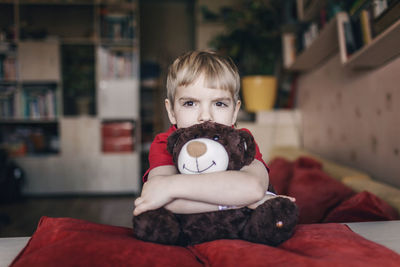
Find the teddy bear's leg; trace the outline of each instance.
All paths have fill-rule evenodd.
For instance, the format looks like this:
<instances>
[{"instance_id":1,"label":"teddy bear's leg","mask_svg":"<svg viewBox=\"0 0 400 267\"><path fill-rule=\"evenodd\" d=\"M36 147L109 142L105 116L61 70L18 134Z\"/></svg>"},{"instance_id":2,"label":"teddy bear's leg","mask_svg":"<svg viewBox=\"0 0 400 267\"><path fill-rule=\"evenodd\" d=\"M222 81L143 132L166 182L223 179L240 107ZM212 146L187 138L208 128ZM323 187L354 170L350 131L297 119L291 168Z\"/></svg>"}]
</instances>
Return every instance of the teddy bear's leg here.
<instances>
[{"instance_id":1,"label":"teddy bear's leg","mask_svg":"<svg viewBox=\"0 0 400 267\"><path fill-rule=\"evenodd\" d=\"M296 204L287 198L281 197L277 197L268 200L253 210L248 221L241 234L242 239L253 242L276 246L287 240L293 235L298 219L298 209Z\"/></svg>"},{"instance_id":2,"label":"teddy bear's leg","mask_svg":"<svg viewBox=\"0 0 400 267\"><path fill-rule=\"evenodd\" d=\"M227 210L194 214L176 214L179 220L182 228L183 236L183 241L185 245L192 245L218 239L236 239L240 238L240 233L247 221L247 219L251 210L247 208L241 208L239 209L231 209Z\"/></svg>"},{"instance_id":3,"label":"teddy bear's leg","mask_svg":"<svg viewBox=\"0 0 400 267\"><path fill-rule=\"evenodd\" d=\"M141 214L133 217L133 232L135 237L141 240L153 242L163 244L170 245L174 245L178 244L181 232L179 223L173 213L163 208L148 211Z\"/></svg>"}]
</instances>

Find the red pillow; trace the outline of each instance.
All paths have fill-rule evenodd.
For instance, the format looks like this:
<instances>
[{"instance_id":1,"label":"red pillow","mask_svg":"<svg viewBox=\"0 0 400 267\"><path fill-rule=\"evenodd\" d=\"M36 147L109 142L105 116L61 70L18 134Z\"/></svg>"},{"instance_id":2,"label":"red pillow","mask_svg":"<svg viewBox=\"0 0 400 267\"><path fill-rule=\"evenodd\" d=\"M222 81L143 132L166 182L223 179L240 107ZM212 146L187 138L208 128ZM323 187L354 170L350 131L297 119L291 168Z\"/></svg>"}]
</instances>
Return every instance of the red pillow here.
<instances>
[{"instance_id":1,"label":"red pillow","mask_svg":"<svg viewBox=\"0 0 400 267\"><path fill-rule=\"evenodd\" d=\"M14 261L12 266L127 266L160 266L164 267L175 266L268 266L276 265L294 266L351 266L360 265L360 259L369 266L397 266L400 261L400 255L384 247L367 240L354 233L346 225L336 224L302 225L298 226L293 237L278 247L274 247L237 240L219 240L205 243L187 248L183 247L169 246L140 241L132 237L132 229L121 227L102 225L75 219L65 218L53 218L43 217L36 231L26 246Z\"/></svg>"},{"instance_id":2,"label":"red pillow","mask_svg":"<svg viewBox=\"0 0 400 267\"><path fill-rule=\"evenodd\" d=\"M295 197L300 212L299 217L299 224L312 223L317 223L322 221L326 214L340 203L353 195L354 193L351 189L340 182L332 178L321 170L317 168L305 169L298 168L294 170L294 175L288 189L288 195Z\"/></svg>"},{"instance_id":3,"label":"red pillow","mask_svg":"<svg viewBox=\"0 0 400 267\"><path fill-rule=\"evenodd\" d=\"M54 218L42 217L36 231L26 246L13 262L12 266L98 266L203 266L192 253L191 251L183 247L161 245L137 240L132 236L132 229L121 227L97 224L75 219L67 218Z\"/></svg>"},{"instance_id":4,"label":"red pillow","mask_svg":"<svg viewBox=\"0 0 400 267\"><path fill-rule=\"evenodd\" d=\"M291 180L293 172L293 163L292 163L287 160L283 158L275 158L275 159L271 161L268 165L270 169L269 175L269 179L270 183L274 188L278 194L287 194L287 189Z\"/></svg>"},{"instance_id":5,"label":"red pillow","mask_svg":"<svg viewBox=\"0 0 400 267\"><path fill-rule=\"evenodd\" d=\"M311 224L309 225L299 225L296 230L292 238L282 244L278 247L274 247L237 240L220 240L196 245L190 248L204 264L206 266L228 266L243 267L280 266L349 266L397 266L400 261L400 255L384 247L365 239L351 231L347 226L340 224Z\"/></svg>"},{"instance_id":6,"label":"red pillow","mask_svg":"<svg viewBox=\"0 0 400 267\"><path fill-rule=\"evenodd\" d=\"M395 220L399 218L397 211L384 201L367 191L362 192L357 194L342 203L330 212L329 213L324 220L324 222L357 222L374 221L378 221Z\"/></svg>"},{"instance_id":7,"label":"red pillow","mask_svg":"<svg viewBox=\"0 0 400 267\"><path fill-rule=\"evenodd\" d=\"M322 163L312 158L305 156L301 156L297 158L297 159L294 163L294 168L299 169L297 168L308 169L314 169L314 168L318 169L322 169Z\"/></svg>"}]
</instances>

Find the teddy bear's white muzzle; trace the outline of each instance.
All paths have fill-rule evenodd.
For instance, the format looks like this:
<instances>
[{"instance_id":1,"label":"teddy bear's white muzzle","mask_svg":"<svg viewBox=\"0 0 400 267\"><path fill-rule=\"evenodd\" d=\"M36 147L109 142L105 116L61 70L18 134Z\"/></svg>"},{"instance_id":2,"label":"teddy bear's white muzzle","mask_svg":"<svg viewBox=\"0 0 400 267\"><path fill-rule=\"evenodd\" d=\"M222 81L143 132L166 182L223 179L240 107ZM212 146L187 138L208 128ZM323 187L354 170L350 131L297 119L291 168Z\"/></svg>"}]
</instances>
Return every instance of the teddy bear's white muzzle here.
<instances>
[{"instance_id":1,"label":"teddy bear's white muzzle","mask_svg":"<svg viewBox=\"0 0 400 267\"><path fill-rule=\"evenodd\" d=\"M228 154L224 147L219 143L213 140L206 138L199 138L188 141L182 148L178 157L178 168L180 173L187 174L193 174L206 173L226 170L228 166L229 160Z\"/></svg>"}]
</instances>

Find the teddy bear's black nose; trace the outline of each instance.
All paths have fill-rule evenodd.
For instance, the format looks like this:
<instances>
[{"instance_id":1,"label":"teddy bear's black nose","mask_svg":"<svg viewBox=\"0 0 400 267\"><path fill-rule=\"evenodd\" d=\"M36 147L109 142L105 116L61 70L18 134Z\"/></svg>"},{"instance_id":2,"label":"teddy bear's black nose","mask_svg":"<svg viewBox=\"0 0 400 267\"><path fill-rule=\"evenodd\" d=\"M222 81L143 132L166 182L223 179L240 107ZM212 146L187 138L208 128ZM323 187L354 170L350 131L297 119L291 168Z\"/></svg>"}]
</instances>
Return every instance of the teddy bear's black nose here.
<instances>
[{"instance_id":1,"label":"teddy bear's black nose","mask_svg":"<svg viewBox=\"0 0 400 267\"><path fill-rule=\"evenodd\" d=\"M187 151L190 156L197 158L203 155L207 152L207 146L203 142L197 141L191 141L187 146Z\"/></svg>"}]
</instances>

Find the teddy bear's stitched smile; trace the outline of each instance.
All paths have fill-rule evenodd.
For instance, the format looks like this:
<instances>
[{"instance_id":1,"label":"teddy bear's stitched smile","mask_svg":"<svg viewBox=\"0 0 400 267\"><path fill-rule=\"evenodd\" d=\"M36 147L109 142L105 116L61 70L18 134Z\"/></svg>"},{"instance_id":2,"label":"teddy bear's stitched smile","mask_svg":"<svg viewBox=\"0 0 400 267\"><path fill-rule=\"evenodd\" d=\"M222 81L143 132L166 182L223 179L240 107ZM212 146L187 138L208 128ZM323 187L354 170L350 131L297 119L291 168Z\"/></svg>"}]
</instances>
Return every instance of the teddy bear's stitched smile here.
<instances>
[{"instance_id":1,"label":"teddy bear's stitched smile","mask_svg":"<svg viewBox=\"0 0 400 267\"><path fill-rule=\"evenodd\" d=\"M213 166L216 165L216 162L213 160L211 164L206 168L202 170L193 171L193 170L188 169L185 165L184 163L183 165L183 169L185 169L190 172L195 173L201 173L208 170L209 169ZM197 161L197 157L196 160L196 166L198 167Z\"/></svg>"}]
</instances>

